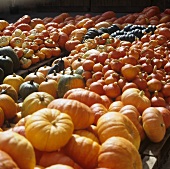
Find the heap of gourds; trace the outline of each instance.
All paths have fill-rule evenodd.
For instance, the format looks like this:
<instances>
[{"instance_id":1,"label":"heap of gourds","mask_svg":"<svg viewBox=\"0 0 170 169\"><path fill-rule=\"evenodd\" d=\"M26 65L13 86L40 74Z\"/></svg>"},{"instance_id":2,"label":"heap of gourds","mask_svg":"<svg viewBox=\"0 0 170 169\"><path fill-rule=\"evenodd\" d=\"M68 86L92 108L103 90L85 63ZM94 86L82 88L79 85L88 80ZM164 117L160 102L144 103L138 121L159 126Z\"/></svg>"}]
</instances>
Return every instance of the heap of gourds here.
<instances>
[{"instance_id":1,"label":"heap of gourds","mask_svg":"<svg viewBox=\"0 0 170 169\"><path fill-rule=\"evenodd\" d=\"M156 144L163 140L167 130L170 126L170 109L169 105L170 91L169 75L170 39L169 21L165 23L161 20L156 24L150 27L145 25L137 26L143 30L148 28L141 37L138 37L140 30L133 41L124 40L113 36L107 31L116 27L126 32L127 28L133 30L134 26L130 21L114 25L107 21L106 23L100 15L102 21L94 28L87 31L87 25L94 24L89 18L83 19L77 23L77 28L72 24L68 34L71 35L77 29L80 34L73 37L65 43L65 48L71 53L66 57L55 59L52 65L40 67L34 72L29 73L26 77L22 77L14 73L6 76L0 86L0 126L2 130L0 133L0 163L7 168L36 169L51 169L55 168L80 169L86 169L113 168L120 169L124 168L129 169L142 169L142 160L138 150L143 141L147 139ZM144 12L141 16L141 24L145 15L158 13L157 7L144 8ZM123 21L129 17L135 18L135 14L122 17ZM151 17L147 20L147 24L152 23L155 17ZM88 31L92 31L90 35L97 34L93 38L89 36ZM160 16L168 18L169 14ZM69 41L74 41L73 45L70 45ZM140 18L138 18L135 23L139 23ZM119 21L121 19L115 19L115 23ZM66 27L60 28L66 31ZM77 38L80 38L78 43Z\"/></svg>"}]
</instances>

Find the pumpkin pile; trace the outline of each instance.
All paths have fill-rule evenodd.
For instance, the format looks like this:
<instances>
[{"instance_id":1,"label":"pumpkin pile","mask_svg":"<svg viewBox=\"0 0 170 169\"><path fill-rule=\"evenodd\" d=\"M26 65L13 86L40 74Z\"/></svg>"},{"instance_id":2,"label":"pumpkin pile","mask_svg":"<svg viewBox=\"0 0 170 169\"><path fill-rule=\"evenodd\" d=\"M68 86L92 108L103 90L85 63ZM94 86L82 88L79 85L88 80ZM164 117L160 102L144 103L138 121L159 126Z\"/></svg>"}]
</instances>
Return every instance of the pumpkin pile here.
<instances>
[{"instance_id":1,"label":"pumpkin pile","mask_svg":"<svg viewBox=\"0 0 170 169\"><path fill-rule=\"evenodd\" d=\"M15 31L23 31L27 36L21 46L13 46L15 53L19 49L30 51L29 45L35 40L41 40L48 33L48 38L43 39L43 43L39 43L39 48L30 53L26 53L29 57L23 56L18 58L21 64L21 59L31 59L35 52L39 52L45 48L52 49L65 49L70 52L67 57L60 58L59 54L52 64L43 66L23 77L15 73L7 74L0 85L0 125L1 129L0 136L0 166L2 163L4 169L12 168L29 169L51 169L55 168L80 169L97 169L101 168L120 169L142 169L142 160L138 150L143 142L147 139L156 144L163 140L167 130L170 126L170 84L169 69L170 47L169 10L167 9L162 14L156 6L146 8L139 14L130 14L120 18L116 18L115 13L110 11L106 12L99 16L93 17L86 15L73 18L66 13L64 13L54 18L34 19L30 21L28 16L25 16L12 25L8 25L1 30L3 34L2 36L6 36L5 32L12 36L6 28L16 26ZM57 46L53 46L52 36L49 32L52 33L57 40ZM58 37L63 37L66 41L60 41ZM25 24L20 25L24 18ZM112 15L112 19L107 17ZM46 47L44 46L47 39Z\"/></svg>"}]
</instances>

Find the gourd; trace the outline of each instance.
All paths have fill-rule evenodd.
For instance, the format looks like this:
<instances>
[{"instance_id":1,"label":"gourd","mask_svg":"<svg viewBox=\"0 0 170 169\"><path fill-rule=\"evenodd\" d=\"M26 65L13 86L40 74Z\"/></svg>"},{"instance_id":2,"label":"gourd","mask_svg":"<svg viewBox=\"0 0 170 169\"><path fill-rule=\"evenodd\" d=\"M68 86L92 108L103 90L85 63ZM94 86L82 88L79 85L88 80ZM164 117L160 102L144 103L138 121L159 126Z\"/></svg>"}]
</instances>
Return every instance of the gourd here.
<instances>
[{"instance_id":1,"label":"gourd","mask_svg":"<svg viewBox=\"0 0 170 169\"><path fill-rule=\"evenodd\" d=\"M70 116L65 113L60 112L59 110L47 108L44 108L37 111L30 116L27 120L25 124L25 133L26 137L32 144L35 148L41 151L51 152L54 151L58 150L62 147L65 146L71 137L74 129L74 126Z\"/></svg>"},{"instance_id":2,"label":"gourd","mask_svg":"<svg viewBox=\"0 0 170 169\"><path fill-rule=\"evenodd\" d=\"M15 72L20 69L20 64L19 59L16 54L12 48L13 47L7 46L0 48L0 55L5 55L11 58L13 62L13 71Z\"/></svg>"},{"instance_id":3,"label":"gourd","mask_svg":"<svg viewBox=\"0 0 170 169\"><path fill-rule=\"evenodd\" d=\"M85 82L82 76L78 74L74 74L73 71L72 69L71 74L65 74L62 76L60 78L58 82L58 87L57 89L58 93L58 97L61 98L63 97L66 92L70 89L77 88L85 88Z\"/></svg>"},{"instance_id":4,"label":"gourd","mask_svg":"<svg viewBox=\"0 0 170 169\"><path fill-rule=\"evenodd\" d=\"M21 114L23 118L24 117L28 115L33 114L34 112L43 108L46 108L49 103L53 100L54 100L54 97L49 94L45 92L34 92L30 94L24 99L24 100L22 104L21 110Z\"/></svg>"},{"instance_id":5,"label":"gourd","mask_svg":"<svg viewBox=\"0 0 170 169\"><path fill-rule=\"evenodd\" d=\"M27 81L22 83L20 86L19 90L19 94L22 99L24 99L30 94L34 92L37 92L38 90L39 84L35 82L33 81L35 80L30 80L32 81Z\"/></svg>"}]
</instances>

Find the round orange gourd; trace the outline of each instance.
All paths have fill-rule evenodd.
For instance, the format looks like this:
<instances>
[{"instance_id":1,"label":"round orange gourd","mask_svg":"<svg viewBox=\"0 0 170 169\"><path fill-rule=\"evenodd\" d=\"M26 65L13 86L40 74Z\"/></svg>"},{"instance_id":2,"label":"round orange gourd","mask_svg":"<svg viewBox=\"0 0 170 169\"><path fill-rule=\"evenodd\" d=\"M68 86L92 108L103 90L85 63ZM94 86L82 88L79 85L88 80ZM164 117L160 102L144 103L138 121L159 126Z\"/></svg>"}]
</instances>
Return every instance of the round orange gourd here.
<instances>
[{"instance_id":1,"label":"round orange gourd","mask_svg":"<svg viewBox=\"0 0 170 169\"><path fill-rule=\"evenodd\" d=\"M72 121L70 117L65 113L59 112L61 111L54 109L44 108L42 109L37 111L28 118L25 124L25 133L26 137L32 144L35 148L41 151L45 151L49 152L51 151L55 151L64 146L69 140L70 139L74 129L74 126Z\"/></svg>"},{"instance_id":2,"label":"round orange gourd","mask_svg":"<svg viewBox=\"0 0 170 169\"><path fill-rule=\"evenodd\" d=\"M15 102L9 95L5 94L1 94L0 97L0 106L2 109L4 113L5 117L6 120L11 119L16 115L17 111L17 104L16 106Z\"/></svg>"},{"instance_id":3,"label":"round orange gourd","mask_svg":"<svg viewBox=\"0 0 170 169\"><path fill-rule=\"evenodd\" d=\"M130 169L134 168L138 169L142 169L142 163L140 155L135 146L128 140L122 137L109 137L101 146L101 148L99 152L98 159L98 167L104 168L115 169Z\"/></svg>"},{"instance_id":4,"label":"round orange gourd","mask_svg":"<svg viewBox=\"0 0 170 169\"><path fill-rule=\"evenodd\" d=\"M139 90L139 89L134 88L130 88L126 90L122 93L121 97L121 101L122 101L124 105L132 105L136 107L138 111L142 114L143 111L147 108L151 106L151 103L149 99L145 96L144 92Z\"/></svg>"},{"instance_id":5,"label":"round orange gourd","mask_svg":"<svg viewBox=\"0 0 170 169\"><path fill-rule=\"evenodd\" d=\"M156 143L162 141L164 137L166 132L166 127L162 116L159 110L153 107L150 107L148 108L143 111L142 118L143 127L147 136L151 141Z\"/></svg>"},{"instance_id":6,"label":"round orange gourd","mask_svg":"<svg viewBox=\"0 0 170 169\"><path fill-rule=\"evenodd\" d=\"M113 136L117 136L125 138L134 144L137 149L138 149L140 145L140 141L141 141L139 133L135 126L130 120L129 118L118 112L108 112L106 113L98 119L97 126L98 136L101 143L105 142L107 139Z\"/></svg>"},{"instance_id":7,"label":"round orange gourd","mask_svg":"<svg viewBox=\"0 0 170 169\"><path fill-rule=\"evenodd\" d=\"M17 165L13 160L9 155L7 155L9 154L4 151L0 150L0 168L7 169L19 169Z\"/></svg>"},{"instance_id":8,"label":"round orange gourd","mask_svg":"<svg viewBox=\"0 0 170 169\"><path fill-rule=\"evenodd\" d=\"M94 114L90 108L91 107L89 107L83 103L79 101L70 99L59 98L61 99L56 99L50 102L48 106L46 107L49 108L56 109L61 111L62 112L66 113L71 117L74 124L74 129L84 129L88 127L89 126L94 123ZM83 121L82 119L83 116Z\"/></svg>"},{"instance_id":9,"label":"round orange gourd","mask_svg":"<svg viewBox=\"0 0 170 169\"><path fill-rule=\"evenodd\" d=\"M49 94L45 92L33 92L24 99L21 109L21 113L22 117L26 117L26 116L34 113L34 112L43 108L46 108L51 101L54 100L54 97Z\"/></svg>"},{"instance_id":10,"label":"round orange gourd","mask_svg":"<svg viewBox=\"0 0 170 169\"><path fill-rule=\"evenodd\" d=\"M14 73L11 75L9 75L4 78L3 82L4 84L8 84L12 86L13 86L17 93L18 93L20 85L24 82L24 81L23 77Z\"/></svg>"},{"instance_id":11,"label":"round orange gourd","mask_svg":"<svg viewBox=\"0 0 170 169\"><path fill-rule=\"evenodd\" d=\"M97 162L98 154L100 149L100 145L95 141L86 137L77 135L78 134L73 134L68 143L65 145L64 150L66 154L70 157L83 168L94 169L96 166L97 168Z\"/></svg>"},{"instance_id":12,"label":"round orange gourd","mask_svg":"<svg viewBox=\"0 0 170 169\"><path fill-rule=\"evenodd\" d=\"M8 130L6 131L0 132L0 149L10 155L11 157L15 162L18 166L19 168L30 169L34 169L36 161L35 159L35 155L34 150L32 145L26 138L15 132Z\"/></svg>"}]
</instances>

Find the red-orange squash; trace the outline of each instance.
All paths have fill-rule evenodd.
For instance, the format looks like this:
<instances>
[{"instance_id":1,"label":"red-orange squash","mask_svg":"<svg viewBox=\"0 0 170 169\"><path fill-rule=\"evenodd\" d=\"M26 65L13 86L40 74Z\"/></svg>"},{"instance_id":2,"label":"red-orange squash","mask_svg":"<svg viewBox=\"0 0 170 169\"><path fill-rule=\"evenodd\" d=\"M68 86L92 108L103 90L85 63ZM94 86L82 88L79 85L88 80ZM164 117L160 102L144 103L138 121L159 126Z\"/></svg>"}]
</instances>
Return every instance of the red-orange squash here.
<instances>
[{"instance_id":1,"label":"red-orange squash","mask_svg":"<svg viewBox=\"0 0 170 169\"><path fill-rule=\"evenodd\" d=\"M94 114L90 108L91 107L89 107L83 103L79 101L70 99L59 98L61 99L56 99L50 102L48 106L46 107L48 108L60 110L60 111L68 114L72 119L74 125L74 129L84 129L88 127L92 124L94 123ZM83 120L82 118L83 116Z\"/></svg>"}]
</instances>

